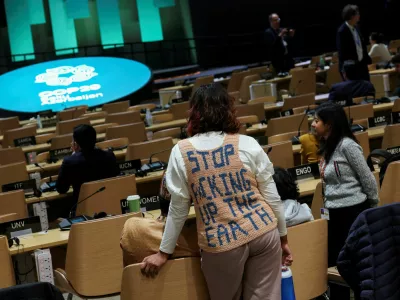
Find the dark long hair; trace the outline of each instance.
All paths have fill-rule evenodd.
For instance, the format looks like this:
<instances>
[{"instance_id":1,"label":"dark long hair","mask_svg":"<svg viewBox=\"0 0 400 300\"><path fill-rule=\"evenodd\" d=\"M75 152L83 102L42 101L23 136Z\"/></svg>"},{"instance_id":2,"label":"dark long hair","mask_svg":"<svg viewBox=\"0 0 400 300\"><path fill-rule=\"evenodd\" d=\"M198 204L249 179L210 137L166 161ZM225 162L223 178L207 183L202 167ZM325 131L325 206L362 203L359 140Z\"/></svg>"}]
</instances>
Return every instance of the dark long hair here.
<instances>
[{"instance_id":1,"label":"dark long hair","mask_svg":"<svg viewBox=\"0 0 400 300\"><path fill-rule=\"evenodd\" d=\"M279 196L280 196L282 201L287 200L297 200L300 196L299 192L299 188L294 178L293 177L287 170L280 167L274 167L274 173L273 178L275 182Z\"/></svg>"},{"instance_id":2,"label":"dark long hair","mask_svg":"<svg viewBox=\"0 0 400 300\"><path fill-rule=\"evenodd\" d=\"M349 122L344 111L343 107L339 105L332 102L326 102L317 107L315 114L323 123L330 125L331 129L330 134L327 139L321 138L320 144L320 148L318 154L323 156L327 164L336 148L343 138L347 137L353 140L358 143L350 128Z\"/></svg>"},{"instance_id":3,"label":"dark long hair","mask_svg":"<svg viewBox=\"0 0 400 300\"><path fill-rule=\"evenodd\" d=\"M193 136L199 133L204 133L212 131L219 131L231 134L237 133L240 128L240 123L236 116L236 111L234 103L234 98L228 95L227 90L217 83L201 86L194 94L190 100L189 118L188 122L187 131L190 136Z\"/></svg>"}]
</instances>

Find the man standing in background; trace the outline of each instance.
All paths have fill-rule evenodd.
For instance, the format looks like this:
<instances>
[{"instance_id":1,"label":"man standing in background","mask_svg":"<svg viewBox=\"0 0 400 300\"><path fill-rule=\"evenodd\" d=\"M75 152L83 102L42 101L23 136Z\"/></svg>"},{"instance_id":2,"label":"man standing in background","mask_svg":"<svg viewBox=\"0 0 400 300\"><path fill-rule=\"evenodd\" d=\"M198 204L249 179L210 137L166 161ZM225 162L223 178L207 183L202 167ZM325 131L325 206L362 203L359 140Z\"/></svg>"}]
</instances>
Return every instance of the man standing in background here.
<instances>
[{"instance_id":1,"label":"man standing in background","mask_svg":"<svg viewBox=\"0 0 400 300\"><path fill-rule=\"evenodd\" d=\"M292 68L294 67L294 61L289 50L291 41L293 37L295 32L293 29L281 28L280 25L280 20L279 16L275 12L269 16L270 27L265 32L265 37L267 46L269 51L272 64L275 69L276 73L288 72Z\"/></svg>"},{"instance_id":2,"label":"man standing in background","mask_svg":"<svg viewBox=\"0 0 400 300\"><path fill-rule=\"evenodd\" d=\"M371 59L368 54L366 45L356 24L359 22L360 18L359 8L355 5L348 5L343 8L342 16L345 21L339 29L337 35L337 46L339 57L339 69L342 73L344 62L351 60L356 62L357 72L356 79L370 81L370 77L368 69L368 65L371 64Z\"/></svg>"}]
</instances>

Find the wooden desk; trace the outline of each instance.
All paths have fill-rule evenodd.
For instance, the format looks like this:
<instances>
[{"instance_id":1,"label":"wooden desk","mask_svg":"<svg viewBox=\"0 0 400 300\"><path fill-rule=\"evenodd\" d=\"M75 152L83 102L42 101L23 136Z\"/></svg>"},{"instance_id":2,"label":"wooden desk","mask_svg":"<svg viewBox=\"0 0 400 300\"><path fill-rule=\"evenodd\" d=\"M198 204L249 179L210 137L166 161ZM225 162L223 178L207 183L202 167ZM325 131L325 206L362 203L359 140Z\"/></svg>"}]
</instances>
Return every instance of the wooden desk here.
<instances>
[{"instance_id":1,"label":"wooden desk","mask_svg":"<svg viewBox=\"0 0 400 300\"><path fill-rule=\"evenodd\" d=\"M321 179L308 179L310 180L305 180L298 182L300 197L304 197L314 195L315 190L318 183L321 182Z\"/></svg>"},{"instance_id":2,"label":"wooden desk","mask_svg":"<svg viewBox=\"0 0 400 300\"><path fill-rule=\"evenodd\" d=\"M391 74L396 73L396 69L395 68L392 68L388 69L380 69L369 71L369 74L372 75L378 75Z\"/></svg>"}]
</instances>

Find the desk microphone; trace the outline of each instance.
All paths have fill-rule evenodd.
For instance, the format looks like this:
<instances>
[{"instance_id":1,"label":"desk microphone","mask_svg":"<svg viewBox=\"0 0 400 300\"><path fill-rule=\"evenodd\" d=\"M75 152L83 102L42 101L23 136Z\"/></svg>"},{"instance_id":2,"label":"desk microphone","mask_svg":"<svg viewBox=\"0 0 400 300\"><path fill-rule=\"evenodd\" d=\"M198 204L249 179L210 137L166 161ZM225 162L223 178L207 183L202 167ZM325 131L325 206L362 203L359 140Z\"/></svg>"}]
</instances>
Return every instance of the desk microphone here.
<instances>
[{"instance_id":1,"label":"desk microphone","mask_svg":"<svg viewBox=\"0 0 400 300\"><path fill-rule=\"evenodd\" d=\"M144 165L142 168L142 170L147 171L145 170L153 171L162 170L166 169L167 165L167 163L162 162L158 161L153 163L152 160L154 156L155 155L159 154L172 150L172 148L168 148L151 154L150 158L149 159L149 163Z\"/></svg>"},{"instance_id":2,"label":"desk microphone","mask_svg":"<svg viewBox=\"0 0 400 300\"><path fill-rule=\"evenodd\" d=\"M310 110L310 105L308 105L306 111L305 109L304 115L299 125L298 129L297 136L294 136L292 139L292 144L300 144L300 140L299 139L301 131L301 127L305 119L308 115L308 113Z\"/></svg>"},{"instance_id":3,"label":"desk microphone","mask_svg":"<svg viewBox=\"0 0 400 300\"><path fill-rule=\"evenodd\" d=\"M35 166L39 168L44 172L45 172L45 169L38 164L39 163L34 163ZM52 178L53 177L49 176L50 182L52 182Z\"/></svg>"},{"instance_id":4,"label":"desk microphone","mask_svg":"<svg viewBox=\"0 0 400 300\"><path fill-rule=\"evenodd\" d=\"M267 153L267 155L271 152L273 147L269 147L266 153Z\"/></svg>"},{"instance_id":5,"label":"desk microphone","mask_svg":"<svg viewBox=\"0 0 400 300\"><path fill-rule=\"evenodd\" d=\"M74 209L79 205L77 204L79 204L87 200L93 196L105 190L106 188L107 187L103 186L93 193L82 200L73 205L70 210L69 214L69 218L72 218L73 210Z\"/></svg>"}]
</instances>

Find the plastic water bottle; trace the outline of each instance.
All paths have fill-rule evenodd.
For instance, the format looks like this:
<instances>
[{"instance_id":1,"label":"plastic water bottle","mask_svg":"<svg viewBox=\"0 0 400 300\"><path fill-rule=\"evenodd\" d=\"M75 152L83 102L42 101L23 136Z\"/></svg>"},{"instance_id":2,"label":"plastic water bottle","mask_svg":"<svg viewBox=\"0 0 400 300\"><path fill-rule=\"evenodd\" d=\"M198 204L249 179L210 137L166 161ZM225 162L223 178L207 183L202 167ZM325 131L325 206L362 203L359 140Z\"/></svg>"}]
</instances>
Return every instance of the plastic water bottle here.
<instances>
[{"instance_id":1,"label":"plastic water bottle","mask_svg":"<svg viewBox=\"0 0 400 300\"><path fill-rule=\"evenodd\" d=\"M282 267L282 272L281 291L281 299L284 300L294 300L296 299L294 289L293 279L291 270L287 267Z\"/></svg>"},{"instance_id":2,"label":"plastic water bottle","mask_svg":"<svg viewBox=\"0 0 400 300\"><path fill-rule=\"evenodd\" d=\"M38 113L37 117L36 121L37 119L37 126L39 129L43 128L40 115Z\"/></svg>"},{"instance_id":3,"label":"plastic water bottle","mask_svg":"<svg viewBox=\"0 0 400 300\"><path fill-rule=\"evenodd\" d=\"M150 126L154 125L153 124L153 120L152 115L150 111L151 110L147 108L146 111L146 117L145 115L147 125Z\"/></svg>"},{"instance_id":4,"label":"plastic water bottle","mask_svg":"<svg viewBox=\"0 0 400 300\"><path fill-rule=\"evenodd\" d=\"M182 92L179 90L177 90L175 94L175 98L177 102L181 102L180 101L182 98Z\"/></svg>"},{"instance_id":5,"label":"plastic water bottle","mask_svg":"<svg viewBox=\"0 0 400 300\"><path fill-rule=\"evenodd\" d=\"M320 56L320 59L319 66L321 70L324 70L325 66L325 60L323 56Z\"/></svg>"}]
</instances>

